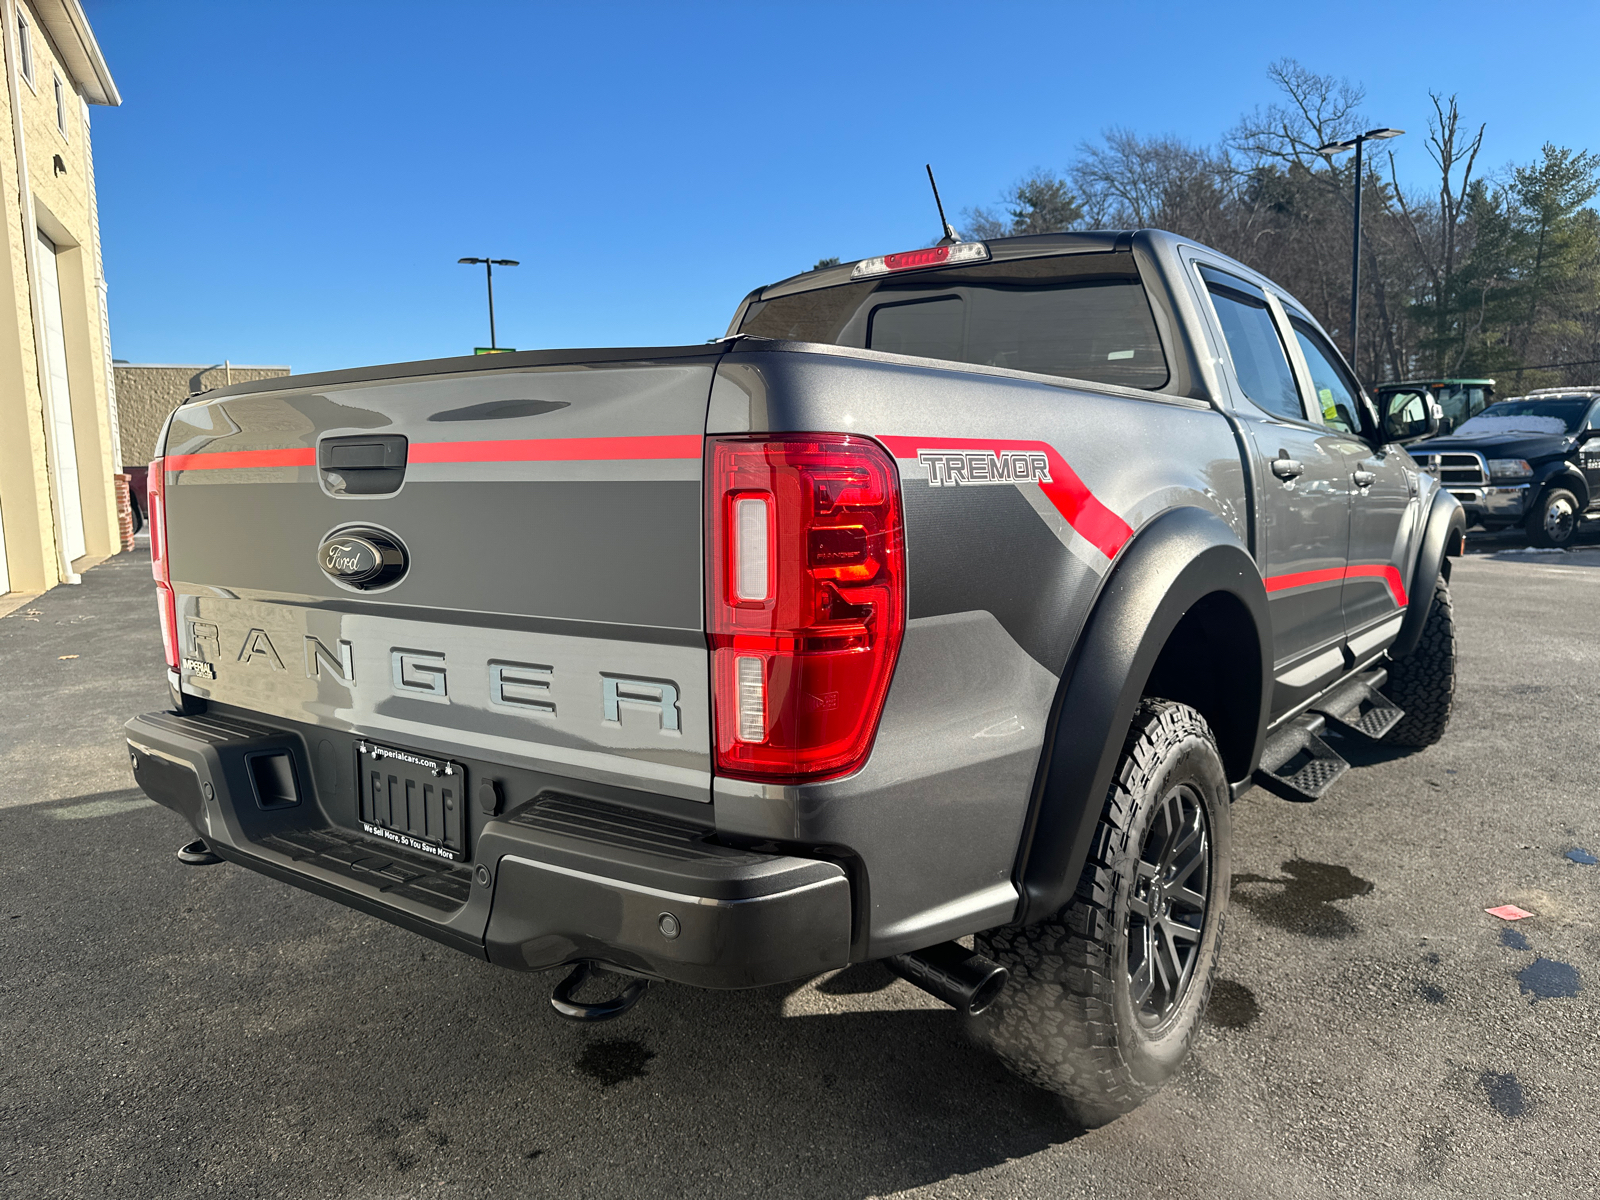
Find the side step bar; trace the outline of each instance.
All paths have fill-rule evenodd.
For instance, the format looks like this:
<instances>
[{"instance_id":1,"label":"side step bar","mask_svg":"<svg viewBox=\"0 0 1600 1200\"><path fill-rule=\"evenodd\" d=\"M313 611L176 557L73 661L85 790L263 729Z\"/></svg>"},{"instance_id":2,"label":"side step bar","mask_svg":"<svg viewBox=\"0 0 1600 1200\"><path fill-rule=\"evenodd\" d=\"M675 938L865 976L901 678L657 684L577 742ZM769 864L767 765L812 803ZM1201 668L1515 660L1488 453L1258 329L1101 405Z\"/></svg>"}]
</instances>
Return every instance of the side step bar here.
<instances>
[{"instance_id":1,"label":"side step bar","mask_svg":"<svg viewBox=\"0 0 1600 1200\"><path fill-rule=\"evenodd\" d=\"M1315 705L1316 709L1346 728L1375 740L1382 738L1403 718L1404 712L1378 691L1387 681L1387 671L1380 668L1352 679L1337 689L1325 700Z\"/></svg>"},{"instance_id":2,"label":"side step bar","mask_svg":"<svg viewBox=\"0 0 1600 1200\"><path fill-rule=\"evenodd\" d=\"M1321 738L1329 720L1350 731L1377 740L1390 731L1405 714L1377 690L1387 682L1387 672L1380 668L1346 680L1304 713L1269 735L1254 779L1263 787L1286 800L1305 802L1320 799L1351 765Z\"/></svg>"},{"instance_id":3,"label":"side step bar","mask_svg":"<svg viewBox=\"0 0 1600 1200\"><path fill-rule=\"evenodd\" d=\"M1327 725L1323 714L1307 712L1270 735L1263 749L1261 764L1255 774L1255 780L1268 790L1286 800L1303 802L1316 801L1349 769L1350 764L1319 737Z\"/></svg>"}]
</instances>

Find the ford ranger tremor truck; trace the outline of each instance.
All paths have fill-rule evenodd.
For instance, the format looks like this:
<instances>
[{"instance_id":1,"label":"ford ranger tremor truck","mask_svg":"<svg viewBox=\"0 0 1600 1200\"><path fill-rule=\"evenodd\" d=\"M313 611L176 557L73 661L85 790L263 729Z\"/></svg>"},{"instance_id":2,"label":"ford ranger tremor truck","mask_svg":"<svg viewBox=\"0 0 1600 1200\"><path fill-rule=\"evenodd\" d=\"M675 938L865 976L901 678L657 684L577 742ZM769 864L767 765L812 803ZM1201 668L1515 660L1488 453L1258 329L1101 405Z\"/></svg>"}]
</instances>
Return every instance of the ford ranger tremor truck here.
<instances>
[{"instance_id":1,"label":"ford ranger tremor truck","mask_svg":"<svg viewBox=\"0 0 1600 1200\"><path fill-rule=\"evenodd\" d=\"M1600 515L1600 388L1544 389L1493 404L1446 435L1413 446L1410 453L1462 503L1468 522L1492 532L1521 526L1534 546L1563 549L1573 543L1585 518Z\"/></svg>"},{"instance_id":2,"label":"ford ranger tremor truck","mask_svg":"<svg viewBox=\"0 0 1600 1200\"><path fill-rule=\"evenodd\" d=\"M1260 275L1191 241L1148 230L955 242L813 271L750 293L721 341L685 348L534 352L405 364L243 384L194 396L168 419L151 473L153 554L172 708L130 720L126 737L138 783L201 835L189 858L221 857L515 969L569 968L551 1002L579 1020L615 1016L656 980L720 989L781 984L876 960L958 1008L1008 1065L1093 1116L1125 1111L1155 1090L1186 1055L1211 984L1230 880L1230 802L1257 781L1289 799L1314 800L1347 765L1329 728L1413 746L1439 739L1450 715L1456 657L1447 563L1463 538L1461 506L1399 444L1437 430L1436 406L1380 414L1307 310Z\"/></svg>"}]
</instances>

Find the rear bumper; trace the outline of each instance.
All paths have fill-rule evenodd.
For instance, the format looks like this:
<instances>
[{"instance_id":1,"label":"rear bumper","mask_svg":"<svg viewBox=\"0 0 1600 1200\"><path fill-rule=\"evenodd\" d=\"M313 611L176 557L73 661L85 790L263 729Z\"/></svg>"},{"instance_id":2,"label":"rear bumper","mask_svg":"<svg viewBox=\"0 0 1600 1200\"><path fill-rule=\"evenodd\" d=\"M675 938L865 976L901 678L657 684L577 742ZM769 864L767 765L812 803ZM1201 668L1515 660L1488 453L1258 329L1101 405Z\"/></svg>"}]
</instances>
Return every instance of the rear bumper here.
<instances>
[{"instance_id":1,"label":"rear bumper","mask_svg":"<svg viewBox=\"0 0 1600 1200\"><path fill-rule=\"evenodd\" d=\"M224 716L153 713L129 720L125 731L136 780L150 798L182 815L222 857L508 967L541 970L584 959L638 975L711 988L753 987L811 976L848 963L852 925L851 889L844 871L833 862L735 849L712 841L708 810L704 826L678 815L546 788L501 816L474 815L475 836L466 862L444 862L365 836L342 798L320 788L300 733ZM250 763L261 756L288 754L298 801L286 805L278 794L263 805ZM473 795L472 763L464 795Z\"/></svg>"}]
</instances>

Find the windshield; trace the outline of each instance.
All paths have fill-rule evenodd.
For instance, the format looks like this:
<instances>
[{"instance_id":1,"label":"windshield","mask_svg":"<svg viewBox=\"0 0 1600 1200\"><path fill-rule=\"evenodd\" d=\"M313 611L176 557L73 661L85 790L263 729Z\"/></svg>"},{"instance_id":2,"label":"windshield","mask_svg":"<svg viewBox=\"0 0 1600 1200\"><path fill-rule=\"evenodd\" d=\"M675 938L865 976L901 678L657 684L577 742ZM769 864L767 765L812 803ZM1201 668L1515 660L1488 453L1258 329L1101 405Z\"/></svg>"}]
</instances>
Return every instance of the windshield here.
<instances>
[{"instance_id":1,"label":"windshield","mask_svg":"<svg viewBox=\"0 0 1600 1200\"><path fill-rule=\"evenodd\" d=\"M1577 433L1593 400L1589 396L1545 400L1507 400L1490 405L1478 416L1463 423L1454 432L1459 436L1492 436L1516 433L1541 434L1554 436Z\"/></svg>"},{"instance_id":2,"label":"windshield","mask_svg":"<svg viewBox=\"0 0 1600 1200\"><path fill-rule=\"evenodd\" d=\"M795 293L751 304L739 332L766 337L816 342L1013 369L1144 389L1161 388L1168 380L1168 368L1145 290L1129 254L1097 253L1013 261L896 276Z\"/></svg>"}]
</instances>

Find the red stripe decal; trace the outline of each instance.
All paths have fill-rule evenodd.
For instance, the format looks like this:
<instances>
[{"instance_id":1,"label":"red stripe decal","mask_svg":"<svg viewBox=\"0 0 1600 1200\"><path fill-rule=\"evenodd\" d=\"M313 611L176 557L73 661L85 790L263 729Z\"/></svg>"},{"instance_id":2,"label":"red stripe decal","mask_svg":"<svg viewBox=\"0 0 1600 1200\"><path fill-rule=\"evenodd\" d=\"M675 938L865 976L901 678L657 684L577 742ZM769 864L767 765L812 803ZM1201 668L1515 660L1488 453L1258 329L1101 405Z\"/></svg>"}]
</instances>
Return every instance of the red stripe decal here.
<instances>
[{"instance_id":1,"label":"red stripe decal","mask_svg":"<svg viewBox=\"0 0 1600 1200\"><path fill-rule=\"evenodd\" d=\"M603 461L667 459L701 459L703 448L700 435L667 435L661 436L412 443L408 449L408 463L451 463L553 461ZM166 456L167 471L297 466L314 466L317 458L314 447L242 451L230 451Z\"/></svg>"},{"instance_id":2,"label":"red stripe decal","mask_svg":"<svg viewBox=\"0 0 1600 1200\"><path fill-rule=\"evenodd\" d=\"M920 451L959 450L981 450L999 453L1021 451L1041 452L1047 455L1050 479L1037 481L1037 486L1073 529L1109 558L1113 558L1132 535L1132 529L1122 518L1099 501L1052 445L1041 441L959 439L883 436L878 439L899 459L915 459Z\"/></svg>"},{"instance_id":3,"label":"red stripe decal","mask_svg":"<svg viewBox=\"0 0 1600 1200\"><path fill-rule=\"evenodd\" d=\"M1405 608L1409 602L1399 570L1391 564L1375 564L1373 565L1352 565L1345 570L1345 578L1378 578L1384 582L1398 607Z\"/></svg>"},{"instance_id":4,"label":"red stripe decal","mask_svg":"<svg viewBox=\"0 0 1600 1200\"><path fill-rule=\"evenodd\" d=\"M168 455L164 458L166 471L236 468L253 468L315 465L315 450L309 447L243 451L227 451L197 454Z\"/></svg>"},{"instance_id":5,"label":"red stripe decal","mask_svg":"<svg viewBox=\"0 0 1600 1200\"><path fill-rule=\"evenodd\" d=\"M408 463L448 463L546 461L598 461L672 459L701 459L703 452L702 438L698 435L667 435L622 437L414 443L408 449Z\"/></svg>"},{"instance_id":6,"label":"red stripe decal","mask_svg":"<svg viewBox=\"0 0 1600 1200\"><path fill-rule=\"evenodd\" d=\"M1380 579L1387 587L1396 604L1401 608L1407 607L1408 599L1399 570L1390 564L1368 564L1287 574L1265 578L1263 582L1268 593L1354 578Z\"/></svg>"}]
</instances>

